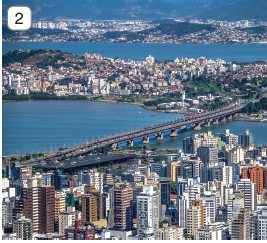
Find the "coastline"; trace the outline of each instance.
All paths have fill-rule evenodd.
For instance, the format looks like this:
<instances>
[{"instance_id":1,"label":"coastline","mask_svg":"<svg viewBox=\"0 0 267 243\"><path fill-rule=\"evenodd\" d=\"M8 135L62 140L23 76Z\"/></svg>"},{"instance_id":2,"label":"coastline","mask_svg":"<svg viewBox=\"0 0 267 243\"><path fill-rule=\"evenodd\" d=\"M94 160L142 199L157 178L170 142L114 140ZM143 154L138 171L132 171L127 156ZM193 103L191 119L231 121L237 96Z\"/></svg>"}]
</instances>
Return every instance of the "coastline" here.
<instances>
[{"instance_id":1,"label":"coastline","mask_svg":"<svg viewBox=\"0 0 267 243\"><path fill-rule=\"evenodd\" d=\"M154 107L145 106L144 104L136 102L123 102L112 100L66 100L62 99L61 101L78 101L97 102L101 103L120 104L126 104L137 105L141 107L146 110L149 110L154 112L163 113L167 113L180 114L185 116L186 112L182 113L176 112L171 111L173 110L158 110ZM266 123L267 121L267 119L264 120L264 119L252 117L247 117L246 115L242 115L240 113L238 116L233 119L236 121L257 122L261 122ZM2 104L12 102L18 102L20 101L14 100L2 100ZM31 99L29 100L32 101L37 101L37 100ZM38 100L39 101L48 101L47 99L45 100ZM52 98L51 100L53 100Z\"/></svg>"}]
</instances>

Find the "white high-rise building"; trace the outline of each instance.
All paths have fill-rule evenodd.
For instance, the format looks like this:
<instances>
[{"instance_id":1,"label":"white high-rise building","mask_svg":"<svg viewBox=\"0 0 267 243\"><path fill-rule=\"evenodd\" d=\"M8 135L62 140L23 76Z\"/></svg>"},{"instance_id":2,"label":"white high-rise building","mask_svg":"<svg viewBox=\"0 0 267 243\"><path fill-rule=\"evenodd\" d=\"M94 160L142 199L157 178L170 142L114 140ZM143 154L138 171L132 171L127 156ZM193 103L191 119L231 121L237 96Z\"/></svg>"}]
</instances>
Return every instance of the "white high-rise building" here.
<instances>
[{"instance_id":1,"label":"white high-rise building","mask_svg":"<svg viewBox=\"0 0 267 243\"><path fill-rule=\"evenodd\" d=\"M187 208L189 208L189 201L187 197L185 196L180 196L178 200L178 225L182 228L187 228ZM189 193L184 193L187 194Z\"/></svg>"},{"instance_id":2,"label":"white high-rise building","mask_svg":"<svg viewBox=\"0 0 267 243\"><path fill-rule=\"evenodd\" d=\"M244 208L251 211L255 211L257 207L257 189L256 184L251 182L250 179L241 179L237 184L237 189L242 191L244 194Z\"/></svg>"},{"instance_id":3,"label":"white high-rise building","mask_svg":"<svg viewBox=\"0 0 267 243\"><path fill-rule=\"evenodd\" d=\"M89 186L94 186L96 190L101 192L102 194L103 192L103 173L97 172L93 170L88 170L90 171L82 171L78 172L78 179L79 183L88 185Z\"/></svg>"},{"instance_id":4,"label":"white high-rise building","mask_svg":"<svg viewBox=\"0 0 267 243\"><path fill-rule=\"evenodd\" d=\"M149 185L143 185L143 190L137 198L137 233L138 235L143 234L148 234L155 233L156 231L159 227L159 195L153 193L153 186Z\"/></svg>"},{"instance_id":5,"label":"white high-rise building","mask_svg":"<svg viewBox=\"0 0 267 243\"><path fill-rule=\"evenodd\" d=\"M267 240L267 208L263 208L261 211L260 213L259 211L258 218L258 240Z\"/></svg>"},{"instance_id":6,"label":"white high-rise building","mask_svg":"<svg viewBox=\"0 0 267 243\"><path fill-rule=\"evenodd\" d=\"M12 74L8 76L8 84L9 88L12 88L12 81L13 75Z\"/></svg>"},{"instance_id":7,"label":"white high-rise building","mask_svg":"<svg viewBox=\"0 0 267 243\"><path fill-rule=\"evenodd\" d=\"M17 75L17 85L18 89L20 86L20 82L21 78L20 75Z\"/></svg>"},{"instance_id":8,"label":"white high-rise building","mask_svg":"<svg viewBox=\"0 0 267 243\"><path fill-rule=\"evenodd\" d=\"M224 166L223 169L223 183L226 184L233 184L233 179L232 174L233 176L232 167L230 166Z\"/></svg>"}]
</instances>

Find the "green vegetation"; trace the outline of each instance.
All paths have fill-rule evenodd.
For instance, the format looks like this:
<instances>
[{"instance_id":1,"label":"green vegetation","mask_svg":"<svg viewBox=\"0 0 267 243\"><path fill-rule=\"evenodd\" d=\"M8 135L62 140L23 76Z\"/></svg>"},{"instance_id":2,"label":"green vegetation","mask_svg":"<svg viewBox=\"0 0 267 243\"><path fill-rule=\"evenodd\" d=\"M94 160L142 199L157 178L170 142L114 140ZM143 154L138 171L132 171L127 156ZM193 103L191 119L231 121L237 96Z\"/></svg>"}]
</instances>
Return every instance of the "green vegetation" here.
<instances>
[{"instance_id":1,"label":"green vegetation","mask_svg":"<svg viewBox=\"0 0 267 243\"><path fill-rule=\"evenodd\" d=\"M202 24L196 24L185 22L180 22L182 23L168 24L162 24L154 28L145 30L137 33L141 33L146 35L154 33L158 33L159 35L163 34L170 35L175 35L179 37L185 35L205 30L206 31L213 31L217 28L212 27L212 25Z\"/></svg>"},{"instance_id":2,"label":"green vegetation","mask_svg":"<svg viewBox=\"0 0 267 243\"><path fill-rule=\"evenodd\" d=\"M127 40L121 40L121 42L124 42L136 40L143 41L144 37L145 36L143 36L137 32L137 33L126 31L121 31L117 32L108 32L104 33L103 37L107 40L111 39L115 39L124 37Z\"/></svg>"},{"instance_id":3,"label":"green vegetation","mask_svg":"<svg viewBox=\"0 0 267 243\"><path fill-rule=\"evenodd\" d=\"M215 95L217 93L226 94L224 95L229 95L228 93L222 90L222 86L221 83L217 83L212 81L213 80L206 79L200 76L200 77L194 79L192 82L195 85L208 89L211 94Z\"/></svg>"},{"instance_id":4,"label":"green vegetation","mask_svg":"<svg viewBox=\"0 0 267 243\"><path fill-rule=\"evenodd\" d=\"M177 194L177 183L175 181L171 181L170 183L171 187L171 194Z\"/></svg>"},{"instance_id":5,"label":"green vegetation","mask_svg":"<svg viewBox=\"0 0 267 243\"><path fill-rule=\"evenodd\" d=\"M259 102L251 103L253 102L248 103L245 107L243 107L242 111L245 113L256 113L262 110L267 110L267 98L261 98Z\"/></svg>"},{"instance_id":6,"label":"green vegetation","mask_svg":"<svg viewBox=\"0 0 267 243\"><path fill-rule=\"evenodd\" d=\"M6 67L11 63L17 62L22 64L23 65L31 65L35 66L39 68L44 68L48 66L49 65L55 68L59 68L64 66L68 67L72 65L72 64L66 62L67 57L68 58L75 58L84 59L84 57L78 57L78 56L57 50L53 51L54 50L49 50L49 51L41 49L36 50L20 51L16 50L12 52L10 51L4 55L3 55L2 59L3 67ZM74 63L83 66L85 65L85 62L81 62L77 63ZM75 69L79 69L78 67L74 66L72 67Z\"/></svg>"},{"instance_id":7,"label":"green vegetation","mask_svg":"<svg viewBox=\"0 0 267 243\"><path fill-rule=\"evenodd\" d=\"M157 155L159 156L156 156L152 159L156 162L165 161L167 161L167 156L161 155Z\"/></svg>"},{"instance_id":8,"label":"green vegetation","mask_svg":"<svg viewBox=\"0 0 267 243\"><path fill-rule=\"evenodd\" d=\"M31 100L29 99L36 100L87 100L87 98L86 96L76 95L62 96L58 96L54 94L39 92L41 93L32 93L28 95L15 95L17 94L13 91L11 91L11 94L5 95L2 96L2 100L9 100L16 101Z\"/></svg>"},{"instance_id":9,"label":"green vegetation","mask_svg":"<svg viewBox=\"0 0 267 243\"><path fill-rule=\"evenodd\" d=\"M162 221L161 220L159 227L162 228L163 226L163 224L168 224L169 227L171 225L171 221L167 219L166 219Z\"/></svg>"},{"instance_id":10,"label":"green vegetation","mask_svg":"<svg viewBox=\"0 0 267 243\"><path fill-rule=\"evenodd\" d=\"M229 105L229 103L225 101L223 101L219 98L217 98L212 102L204 104L200 107L201 109L209 111L212 110L218 109Z\"/></svg>"},{"instance_id":11,"label":"green vegetation","mask_svg":"<svg viewBox=\"0 0 267 243\"><path fill-rule=\"evenodd\" d=\"M32 28L28 30L24 31L11 31L8 27L3 25L2 28L2 37L5 38L12 38L17 37L22 35L26 35L30 37L38 35L43 36L49 35L53 35L57 36L61 34L71 33L69 31L58 29L46 29Z\"/></svg>"},{"instance_id":12,"label":"green vegetation","mask_svg":"<svg viewBox=\"0 0 267 243\"><path fill-rule=\"evenodd\" d=\"M5 171L6 170L2 169L2 178L5 178L6 174L5 175Z\"/></svg>"},{"instance_id":13,"label":"green vegetation","mask_svg":"<svg viewBox=\"0 0 267 243\"><path fill-rule=\"evenodd\" d=\"M261 35L266 33L267 31L267 26L260 26L258 27L242 28L238 28L239 30L244 31L250 34L261 34Z\"/></svg>"}]
</instances>

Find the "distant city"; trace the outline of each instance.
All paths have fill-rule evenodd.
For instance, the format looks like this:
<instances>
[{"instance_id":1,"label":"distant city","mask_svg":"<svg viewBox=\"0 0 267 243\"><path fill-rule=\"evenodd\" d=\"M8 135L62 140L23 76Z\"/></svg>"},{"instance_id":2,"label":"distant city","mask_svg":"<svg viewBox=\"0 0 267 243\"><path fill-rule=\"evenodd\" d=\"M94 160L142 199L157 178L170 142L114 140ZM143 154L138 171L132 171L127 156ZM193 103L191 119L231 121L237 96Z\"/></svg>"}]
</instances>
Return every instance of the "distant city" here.
<instances>
[{"instance_id":1,"label":"distant city","mask_svg":"<svg viewBox=\"0 0 267 243\"><path fill-rule=\"evenodd\" d=\"M161 150L153 147L150 151L144 146L112 150L95 147L93 153L67 159L55 160L45 163L37 159L44 154L29 154L24 157L12 157L12 161L3 159L2 182L2 224L3 232L2 239L7 240L267 240L267 165L266 146L255 147L253 134L247 129L239 135L232 134L227 128L225 133L212 134L212 132L195 134L183 140L183 149ZM34 164L25 164L26 157L37 158Z\"/></svg>"},{"instance_id":2,"label":"distant city","mask_svg":"<svg viewBox=\"0 0 267 243\"><path fill-rule=\"evenodd\" d=\"M143 43L188 44L260 44L267 43L267 32L266 28L267 22L258 21L254 22L247 20L242 20L233 22L209 20L205 22L197 19L193 19L187 22L179 19L170 19L171 23L166 25L173 26L174 23L189 23L195 26L207 25L214 26L215 29L211 31L204 28L199 30L197 29L188 34L185 33L180 36L171 31L164 33L158 29L154 32L146 33L145 30L150 30L159 26L164 26L164 24L154 23L153 21L135 20L94 20L96 21L68 19L69 20L47 21L34 21L32 25L33 29L24 33L10 35L3 32L3 37L2 41L29 41L44 42L51 41L55 42L70 41L110 42ZM47 31L56 29L64 31L59 33L37 31L39 28Z\"/></svg>"}]
</instances>

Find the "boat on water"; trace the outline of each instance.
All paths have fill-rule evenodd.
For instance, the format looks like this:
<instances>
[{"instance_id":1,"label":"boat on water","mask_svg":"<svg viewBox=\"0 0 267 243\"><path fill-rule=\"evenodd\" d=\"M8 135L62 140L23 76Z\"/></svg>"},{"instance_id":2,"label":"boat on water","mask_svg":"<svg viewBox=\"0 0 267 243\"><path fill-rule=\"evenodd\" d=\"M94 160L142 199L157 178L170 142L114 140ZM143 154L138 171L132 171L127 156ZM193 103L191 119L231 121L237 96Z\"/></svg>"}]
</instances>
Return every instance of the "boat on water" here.
<instances>
[{"instance_id":1,"label":"boat on water","mask_svg":"<svg viewBox=\"0 0 267 243\"><path fill-rule=\"evenodd\" d=\"M139 114L142 114L142 112L139 112Z\"/></svg>"},{"instance_id":2,"label":"boat on water","mask_svg":"<svg viewBox=\"0 0 267 243\"><path fill-rule=\"evenodd\" d=\"M156 116L153 114L151 114L151 116Z\"/></svg>"}]
</instances>

